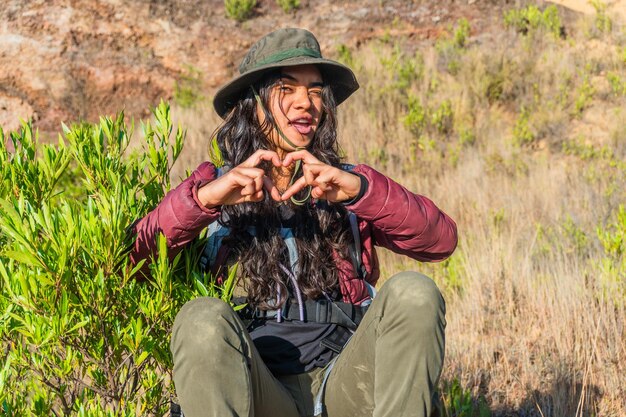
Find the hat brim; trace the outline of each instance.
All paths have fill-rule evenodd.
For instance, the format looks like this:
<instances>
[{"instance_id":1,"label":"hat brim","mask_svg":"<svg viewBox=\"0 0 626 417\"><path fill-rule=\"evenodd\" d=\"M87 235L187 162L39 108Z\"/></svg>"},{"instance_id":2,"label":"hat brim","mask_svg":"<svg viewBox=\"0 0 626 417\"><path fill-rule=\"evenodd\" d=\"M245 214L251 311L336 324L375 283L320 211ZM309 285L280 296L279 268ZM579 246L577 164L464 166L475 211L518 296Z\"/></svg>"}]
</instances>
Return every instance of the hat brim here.
<instances>
[{"instance_id":1,"label":"hat brim","mask_svg":"<svg viewBox=\"0 0 626 417\"><path fill-rule=\"evenodd\" d=\"M236 77L227 83L218 90L214 98L213 103L215 109L219 116L224 119L237 103L246 93L249 87L262 79L264 75L274 69L285 67L303 65L316 65L320 70L325 84L329 85L333 93L337 105L344 101L360 87L354 74L351 69L335 61L319 58L300 56L283 60L279 62L261 66Z\"/></svg>"}]
</instances>

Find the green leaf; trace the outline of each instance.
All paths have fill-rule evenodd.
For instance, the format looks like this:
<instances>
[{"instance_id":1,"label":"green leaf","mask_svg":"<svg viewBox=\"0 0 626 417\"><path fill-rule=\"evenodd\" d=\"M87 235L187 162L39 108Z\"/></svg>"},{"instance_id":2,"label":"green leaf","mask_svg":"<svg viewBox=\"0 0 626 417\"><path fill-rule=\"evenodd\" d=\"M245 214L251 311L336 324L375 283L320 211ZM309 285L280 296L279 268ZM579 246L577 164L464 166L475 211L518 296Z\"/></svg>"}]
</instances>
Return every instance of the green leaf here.
<instances>
[{"instance_id":1,"label":"green leaf","mask_svg":"<svg viewBox=\"0 0 626 417\"><path fill-rule=\"evenodd\" d=\"M140 366L149 356L149 354L147 351L143 351L137 358L135 362L136 366Z\"/></svg>"},{"instance_id":2,"label":"green leaf","mask_svg":"<svg viewBox=\"0 0 626 417\"><path fill-rule=\"evenodd\" d=\"M26 252L10 251L4 251L4 255L11 259L13 259L24 264L35 267L45 267L41 261L36 257L31 254Z\"/></svg>"}]
</instances>

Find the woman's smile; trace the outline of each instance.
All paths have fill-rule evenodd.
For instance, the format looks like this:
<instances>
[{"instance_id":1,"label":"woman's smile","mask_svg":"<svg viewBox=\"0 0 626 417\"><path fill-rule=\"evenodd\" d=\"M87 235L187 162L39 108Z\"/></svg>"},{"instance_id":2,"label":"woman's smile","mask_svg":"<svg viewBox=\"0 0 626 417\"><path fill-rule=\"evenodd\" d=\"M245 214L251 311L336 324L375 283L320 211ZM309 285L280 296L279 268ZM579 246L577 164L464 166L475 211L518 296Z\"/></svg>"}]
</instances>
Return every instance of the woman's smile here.
<instances>
[{"instance_id":1,"label":"woman's smile","mask_svg":"<svg viewBox=\"0 0 626 417\"><path fill-rule=\"evenodd\" d=\"M300 117L288 123L297 130L300 134L305 135L309 135L313 130L312 117L308 117Z\"/></svg>"},{"instance_id":2,"label":"woman's smile","mask_svg":"<svg viewBox=\"0 0 626 417\"><path fill-rule=\"evenodd\" d=\"M275 121L275 125L270 133L270 137L279 154L292 151L296 148L306 148L313 140L319 124L322 112L322 92L323 82L321 74L317 67L313 65L300 65L302 66L287 67L282 70L279 81L272 90L269 102L269 109ZM264 119L263 109L257 108L260 119ZM276 130L280 130L286 137L288 141L284 140Z\"/></svg>"}]
</instances>

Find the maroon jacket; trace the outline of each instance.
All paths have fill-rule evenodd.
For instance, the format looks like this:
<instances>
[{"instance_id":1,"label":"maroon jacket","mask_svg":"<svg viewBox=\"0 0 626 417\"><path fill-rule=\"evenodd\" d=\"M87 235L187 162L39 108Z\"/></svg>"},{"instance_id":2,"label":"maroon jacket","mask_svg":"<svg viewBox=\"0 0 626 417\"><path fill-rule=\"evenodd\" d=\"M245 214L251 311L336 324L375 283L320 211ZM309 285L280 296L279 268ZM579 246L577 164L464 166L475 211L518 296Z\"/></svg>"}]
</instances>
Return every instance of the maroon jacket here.
<instances>
[{"instance_id":1,"label":"maroon jacket","mask_svg":"<svg viewBox=\"0 0 626 417\"><path fill-rule=\"evenodd\" d=\"M402 186L367 165L357 165L352 171L366 177L369 183L366 193L354 204L346 207L358 217L362 248L362 261L366 271L366 280L374 286L379 278L379 266L374 246L378 245L420 261L440 261L451 255L457 244L456 224L429 199L412 193ZM198 200L197 191L200 186L216 178L216 169L210 162L204 162L188 178L167 194L160 204L135 225L137 237L131 259L135 263L142 259L149 258L156 250L155 238L160 231L166 236L170 257L174 257L184 246L198 236L200 232L220 216L220 208L207 209ZM337 258L337 266L339 270L341 292L345 301L359 304L369 298L366 286L355 272L351 262Z\"/></svg>"}]
</instances>

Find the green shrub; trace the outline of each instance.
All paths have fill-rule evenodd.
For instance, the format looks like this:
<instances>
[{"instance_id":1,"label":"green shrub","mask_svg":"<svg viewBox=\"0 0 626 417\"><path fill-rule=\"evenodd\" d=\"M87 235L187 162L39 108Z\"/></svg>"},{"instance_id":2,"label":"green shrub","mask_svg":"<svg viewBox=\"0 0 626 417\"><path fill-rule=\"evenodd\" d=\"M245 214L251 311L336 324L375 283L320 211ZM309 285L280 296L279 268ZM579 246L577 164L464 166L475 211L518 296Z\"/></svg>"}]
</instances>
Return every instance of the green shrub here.
<instances>
[{"instance_id":1,"label":"green shrub","mask_svg":"<svg viewBox=\"0 0 626 417\"><path fill-rule=\"evenodd\" d=\"M468 20L463 18L458 21L457 29L455 29L453 37L453 44L458 48L463 48L466 46L467 40L470 34L471 30Z\"/></svg>"},{"instance_id":2,"label":"green shrub","mask_svg":"<svg viewBox=\"0 0 626 417\"><path fill-rule=\"evenodd\" d=\"M390 74L392 74L392 82L387 88L393 90L398 90L402 93L406 93L409 87L417 81L422 79L424 72L424 63L423 58L418 52L412 57L407 57L401 48L399 44L395 44L390 58L381 57L380 61L383 67Z\"/></svg>"},{"instance_id":3,"label":"green shrub","mask_svg":"<svg viewBox=\"0 0 626 417\"><path fill-rule=\"evenodd\" d=\"M486 80L484 94L487 100L490 105L500 100L504 93L504 86L505 80L504 75L500 72L493 74L485 74Z\"/></svg>"},{"instance_id":4,"label":"green shrub","mask_svg":"<svg viewBox=\"0 0 626 417\"><path fill-rule=\"evenodd\" d=\"M590 0L589 2L594 8L596 12L595 19L595 26L597 30L601 33L609 33L612 29L612 22L611 18L607 14L607 5L600 0Z\"/></svg>"},{"instance_id":5,"label":"green shrub","mask_svg":"<svg viewBox=\"0 0 626 417\"><path fill-rule=\"evenodd\" d=\"M446 288L454 292L461 293L465 290L464 285L468 283L467 270L464 262L466 259L466 255L462 249L458 253L442 262L440 267L441 273L439 277L439 282L443 282ZM437 277L437 273L433 276Z\"/></svg>"},{"instance_id":6,"label":"green shrub","mask_svg":"<svg viewBox=\"0 0 626 417\"><path fill-rule=\"evenodd\" d=\"M599 147L585 142L584 138L579 136L573 139L566 140L562 144L561 149L564 154L575 156L585 161L601 159L609 162L614 160L614 152L610 147L606 145Z\"/></svg>"},{"instance_id":7,"label":"green shrub","mask_svg":"<svg viewBox=\"0 0 626 417\"><path fill-rule=\"evenodd\" d=\"M451 133L453 127L454 117L451 101L448 99L442 102L436 110L432 113L431 118L431 123L438 133L447 135L447 134Z\"/></svg>"},{"instance_id":8,"label":"green shrub","mask_svg":"<svg viewBox=\"0 0 626 417\"><path fill-rule=\"evenodd\" d=\"M247 19L252 13L253 8L256 6L256 0L224 0L224 4L227 17L237 21L241 22Z\"/></svg>"},{"instance_id":9,"label":"green shrub","mask_svg":"<svg viewBox=\"0 0 626 417\"><path fill-rule=\"evenodd\" d=\"M505 13L504 18L505 25L513 28L524 35L531 35L540 29L552 34L556 38L562 37L563 32L563 28L560 16L555 5L548 6L543 12L536 6L530 5L521 9L513 9Z\"/></svg>"},{"instance_id":10,"label":"green shrub","mask_svg":"<svg viewBox=\"0 0 626 417\"><path fill-rule=\"evenodd\" d=\"M44 201L51 198L57 183L68 166L71 158L70 152L61 141L57 147L50 145L45 145L39 150L42 156L40 164L33 163L37 160L37 154L38 132L33 132L32 125L24 123L20 134L11 132L10 137L15 153L10 153L7 149L4 133L0 127L0 197L12 196L16 198L22 198L32 201ZM21 169L14 169L19 165Z\"/></svg>"},{"instance_id":11,"label":"green shrub","mask_svg":"<svg viewBox=\"0 0 626 417\"><path fill-rule=\"evenodd\" d=\"M562 23L557 7L553 5L546 8L542 14L542 24L548 32L552 34L556 38L563 37L563 27Z\"/></svg>"},{"instance_id":12,"label":"green shrub","mask_svg":"<svg viewBox=\"0 0 626 417\"><path fill-rule=\"evenodd\" d=\"M589 73L585 72L583 76L583 81L577 92L578 93L574 104L574 116L580 116L584 110L588 107L589 103L593 98L595 91L591 83Z\"/></svg>"},{"instance_id":13,"label":"green shrub","mask_svg":"<svg viewBox=\"0 0 626 417\"><path fill-rule=\"evenodd\" d=\"M416 54L415 57L403 60L400 61L396 74L396 88L403 90L407 89L411 85L423 77L424 65L421 55Z\"/></svg>"},{"instance_id":14,"label":"green shrub","mask_svg":"<svg viewBox=\"0 0 626 417\"><path fill-rule=\"evenodd\" d=\"M411 94L408 98L407 113L400 119L404 125L412 134L415 140L411 144L411 160L418 149L423 151L434 150L438 142L441 148L451 144L446 141L454 131L454 113L452 109L452 102L448 99L442 101L437 107L429 108L423 105L421 99ZM463 138L474 142L468 135ZM451 153L453 149L448 149Z\"/></svg>"},{"instance_id":15,"label":"green shrub","mask_svg":"<svg viewBox=\"0 0 626 417\"><path fill-rule=\"evenodd\" d=\"M563 248L563 252L579 256L585 256L588 250L589 238L585 232L574 220L570 215L567 215L564 221L561 222L561 226L563 238L561 241Z\"/></svg>"},{"instance_id":16,"label":"green shrub","mask_svg":"<svg viewBox=\"0 0 626 417\"><path fill-rule=\"evenodd\" d=\"M597 228L598 237L606 255L610 257L614 260L620 262L625 266L622 262L626 260L626 209L624 205L620 205L615 214L614 212L614 218L610 223L603 227Z\"/></svg>"},{"instance_id":17,"label":"green shrub","mask_svg":"<svg viewBox=\"0 0 626 417\"><path fill-rule=\"evenodd\" d=\"M300 5L300 0L276 0L277 4L281 7L284 12L287 13L291 12L298 8Z\"/></svg>"},{"instance_id":18,"label":"green shrub","mask_svg":"<svg viewBox=\"0 0 626 417\"><path fill-rule=\"evenodd\" d=\"M403 119L404 125L416 136L420 136L427 124L427 116L426 109L423 107L419 98L413 96L409 96L408 101L408 111L406 115Z\"/></svg>"},{"instance_id":19,"label":"green shrub","mask_svg":"<svg viewBox=\"0 0 626 417\"><path fill-rule=\"evenodd\" d=\"M518 118L514 126L513 131L513 143L518 146L529 145L535 142L536 136L532 129L531 129L529 121L530 117L530 113L526 107L523 107L521 113Z\"/></svg>"},{"instance_id":20,"label":"green shrub","mask_svg":"<svg viewBox=\"0 0 626 417\"><path fill-rule=\"evenodd\" d=\"M470 146L475 144L476 142L476 135L474 129L467 127L464 126L459 129L459 143L464 146Z\"/></svg>"},{"instance_id":21,"label":"green shrub","mask_svg":"<svg viewBox=\"0 0 626 417\"><path fill-rule=\"evenodd\" d=\"M191 65L187 65L179 80L175 81L174 95L174 99L181 107L188 108L195 106L200 101L205 98L200 94L202 86L202 75L201 71Z\"/></svg>"},{"instance_id":22,"label":"green shrub","mask_svg":"<svg viewBox=\"0 0 626 417\"><path fill-rule=\"evenodd\" d=\"M354 61L352 52L347 45L346 45L342 43L338 45L336 49L338 54L338 61L349 67L354 67Z\"/></svg>"},{"instance_id":23,"label":"green shrub","mask_svg":"<svg viewBox=\"0 0 626 417\"><path fill-rule=\"evenodd\" d=\"M435 46L439 56L439 62L450 74L455 75L459 72L461 65L461 59L471 30L468 21L464 18L459 20L456 27L453 32L452 38L445 36L438 40Z\"/></svg>"},{"instance_id":24,"label":"green shrub","mask_svg":"<svg viewBox=\"0 0 626 417\"><path fill-rule=\"evenodd\" d=\"M626 274L626 209L624 205L620 205L615 213L613 213L612 219L607 225L600 225L597 229L597 235L604 252L603 258L599 261L599 267L601 274L600 285L601 295L605 298L611 299L615 304L624 307L626 304Z\"/></svg>"},{"instance_id":25,"label":"green shrub","mask_svg":"<svg viewBox=\"0 0 626 417\"><path fill-rule=\"evenodd\" d=\"M230 297L234 280L234 271L225 289L217 288L209 277L198 270L197 259L204 240L199 239L190 250L172 260L168 259L165 238L160 236L158 253L145 283L135 279L143 262L136 266L130 264L128 252L135 240L128 227L158 203L170 187L170 169L182 150L185 134L179 127L174 134L168 106L162 102L154 111L155 121L142 124L144 133L143 152L128 152L133 128L125 123L123 113L113 118L103 118L95 125L83 124L66 127L58 145L38 145L31 124L25 123L20 131L9 135L15 151L7 150L4 133L0 130L0 354L0 414L7 416L35 415L124 416L165 415L171 394L171 360L168 348L169 334L174 316L185 301L200 295ZM78 188L67 192L60 185ZM71 159L76 161L75 169L69 169Z\"/></svg>"},{"instance_id":26,"label":"green shrub","mask_svg":"<svg viewBox=\"0 0 626 417\"><path fill-rule=\"evenodd\" d=\"M626 96L626 81L622 80L622 79L617 73L613 72L609 72L606 76L612 91L615 96Z\"/></svg>"},{"instance_id":27,"label":"green shrub","mask_svg":"<svg viewBox=\"0 0 626 417\"><path fill-rule=\"evenodd\" d=\"M217 141L217 137L215 137L210 141L209 152L210 161L217 167L222 167L224 164L223 156Z\"/></svg>"},{"instance_id":28,"label":"green shrub","mask_svg":"<svg viewBox=\"0 0 626 417\"><path fill-rule=\"evenodd\" d=\"M448 417L490 417L492 413L484 397L480 396L476 401L472 398L471 391L463 388L458 379L444 382L442 393L445 411L444 415Z\"/></svg>"}]
</instances>

